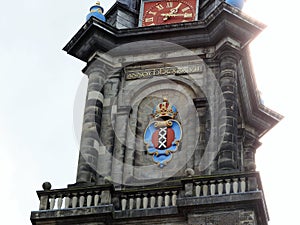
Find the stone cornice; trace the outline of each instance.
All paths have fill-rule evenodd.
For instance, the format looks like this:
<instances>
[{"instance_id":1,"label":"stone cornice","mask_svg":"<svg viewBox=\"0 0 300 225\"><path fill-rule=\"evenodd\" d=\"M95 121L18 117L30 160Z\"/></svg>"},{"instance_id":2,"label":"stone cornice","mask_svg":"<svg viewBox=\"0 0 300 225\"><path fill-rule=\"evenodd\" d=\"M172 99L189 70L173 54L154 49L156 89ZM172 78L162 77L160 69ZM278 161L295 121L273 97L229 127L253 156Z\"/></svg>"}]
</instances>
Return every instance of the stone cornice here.
<instances>
[{"instance_id":1,"label":"stone cornice","mask_svg":"<svg viewBox=\"0 0 300 225\"><path fill-rule=\"evenodd\" d=\"M170 42L180 45L186 48L196 48L215 45L223 39L229 37L240 42L241 47L248 45L251 40L255 38L259 32L265 28L265 25L249 17L225 3L221 3L214 11L203 20L192 22L146 27L139 27L128 29L116 29L108 24L93 18L87 21L84 25L64 48L67 53L77 58L86 62L97 51L106 52L120 45L128 43L137 42L143 40L158 40ZM145 52L150 51L154 52L163 50L163 45L158 48L146 49L141 49ZM132 52L141 51L140 45L135 49L131 49ZM119 54L126 54L121 52Z\"/></svg>"}]
</instances>

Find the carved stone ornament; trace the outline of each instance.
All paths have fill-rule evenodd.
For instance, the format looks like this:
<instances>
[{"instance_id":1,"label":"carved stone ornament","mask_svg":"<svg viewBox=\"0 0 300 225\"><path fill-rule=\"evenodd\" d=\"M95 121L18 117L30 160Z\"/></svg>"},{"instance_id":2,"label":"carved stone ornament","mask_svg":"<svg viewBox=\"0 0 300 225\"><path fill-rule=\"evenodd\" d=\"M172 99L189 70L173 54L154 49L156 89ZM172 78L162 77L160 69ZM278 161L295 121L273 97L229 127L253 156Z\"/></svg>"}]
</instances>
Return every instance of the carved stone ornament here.
<instances>
[{"instance_id":1,"label":"carved stone ornament","mask_svg":"<svg viewBox=\"0 0 300 225\"><path fill-rule=\"evenodd\" d=\"M177 114L177 110L175 106L170 104L166 98L164 98L162 103L160 103L153 109L153 113L152 115L154 119L150 121L144 133L144 141L146 145L147 151L149 154L153 155L154 162L162 168L172 159L173 154L177 151L182 135L182 129L180 124L175 118Z\"/></svg>"}]
</instances>

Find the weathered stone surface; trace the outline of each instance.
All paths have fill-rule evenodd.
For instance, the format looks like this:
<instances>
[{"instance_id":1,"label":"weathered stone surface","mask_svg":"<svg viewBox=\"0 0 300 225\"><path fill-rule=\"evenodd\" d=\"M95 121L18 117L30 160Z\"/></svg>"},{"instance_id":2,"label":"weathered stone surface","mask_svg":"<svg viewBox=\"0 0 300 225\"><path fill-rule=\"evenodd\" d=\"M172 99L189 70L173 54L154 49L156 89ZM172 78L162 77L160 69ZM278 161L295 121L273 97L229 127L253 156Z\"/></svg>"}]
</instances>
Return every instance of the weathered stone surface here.
<instances>
[{"instance_id":1,"label":"weathered stone surface","mask_svg":"<svg viewBox=\"0 0 300 225\"><path fill-rule=\"evenodd\" d=\"M248 48L248 44L265 26L223 2L210 0L200 3L199 20L194 22L145 27L138 27L140 1L123 1L117 2L107 14L107 23L91 18L63 49L68 53L86 62L88 66L83 70L89 77L78 166L77 183L63 190L47 190L37 192L40 199L40 211L31 212L32 224L69 224L102 225L107 224L224 225L267 225L268 216L258 173L255 173L255 150L260 144L258 139L279 122L282 116L263 106L258 98ZM164 97L177 107L178 113L177 118L181 125L183 135L178 149L165 167L161 168L153 163L152 156L147 153L144 141L144 132L149 123L153 109ZM185 174L186 168L194 173ZM65 208L61 208L64 201Z\"/></svg>"}]
</instances>

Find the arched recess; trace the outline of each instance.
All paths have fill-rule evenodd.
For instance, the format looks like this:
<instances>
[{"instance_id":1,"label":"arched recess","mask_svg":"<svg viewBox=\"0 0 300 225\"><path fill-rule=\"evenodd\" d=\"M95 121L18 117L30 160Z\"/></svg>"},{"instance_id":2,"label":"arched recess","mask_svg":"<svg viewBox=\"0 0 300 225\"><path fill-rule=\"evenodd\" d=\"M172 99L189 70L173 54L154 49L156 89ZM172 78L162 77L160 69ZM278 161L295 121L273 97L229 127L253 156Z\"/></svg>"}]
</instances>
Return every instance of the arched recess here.
<instances>
[{"instance_id":1,"label":"arched recess","mask_svg":"<svg viewBox=\"0 0 300 225\"><path fill-rule=\"evenodd\" d=\"M127 92L131 94L130 103L132 108L129 119L125 157L124 175L123 179L124 183L148 184L157 179L167 179L175 176L183 176L186 168L193 168L194 164L193 160L199 135L199 117L193 101L194 98L203 98L204 96L201 89L187 79L183 76L172 79L151 79L139 86L139 89L131 90L127 88ZM172 160L162 169L153 163L152 156L147 153L143 139L144 132L150 120L153 109L164 97L168 98L169 102L177 107L178 112L177 119L182 124L183 136L179 149L173 156Z\"/></svg>"}]
</instances>

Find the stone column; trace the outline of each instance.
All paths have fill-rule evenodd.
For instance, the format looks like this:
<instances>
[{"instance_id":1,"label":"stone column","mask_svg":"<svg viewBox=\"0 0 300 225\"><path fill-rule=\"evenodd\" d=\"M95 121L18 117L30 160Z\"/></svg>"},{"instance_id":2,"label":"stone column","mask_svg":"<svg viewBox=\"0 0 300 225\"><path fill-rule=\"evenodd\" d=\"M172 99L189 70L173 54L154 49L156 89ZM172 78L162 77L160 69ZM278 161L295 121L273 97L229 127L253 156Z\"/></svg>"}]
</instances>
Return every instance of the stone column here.
<instances>
[{"instance_id":1,"label":"stone column","mask_svg":"<svg viewBox=\"0 0 300 225\"><path fill-rule=\"evenodd\" d=\"M204 98L196 98L198 99L194 99L195 106L197 110L199 122L200 124L199 135L196 150L194 154L194 165L193 167L196 174L196 175L203 174L203 171L199 171L199 165L204 152L206 143L205 144L206 138L205 139L206 125L207 109L208 105L207 100Z\"/></svg>"},{"instance_id":2,"label":"stone column","mask_svg":"<svg viewBox=\"0 0 300 225\"><path fill-rule=\"evenodd\" d=\"M244 149L243 154L243 164L245 171L255 171L256 169L255 158L255 154L256 150L261 144L256 136L247 131L244 132L243 149Z\"/></svg>"},{"instance_id":3,"label":"stone column","mask_svg":"<svg viewBox=\"0 0 300 225\"><path fill-rule=\"evenodd\" d=\"M237 123L238 114L237 89L237 55L231 51L226 50L220 54L220 72L219 81L225 102L225 108L220 109L220 116L225 116L224 120L225 124L220 124L220 134L224 133L223 141L218 156L218 170L229 170L236 169L237 139L238 132Z\"/></svg>"},{"instance_id":4,"label":"stone column","mask_svg":"<svg viewBox=\"0 0 300 225\"><path fill-rule=\"evenodd\" d=\"M94 62L95 64L90 65L87 72L89 79L87 91L86 102L83 121L80 149L78 166L77 177L77 183L95 183L96 180L98 157L99 152L102 145L99 135L101 126L102 113L103 105L103 95L102 91L107 75L108 71L108 67L106 64L99 62Z\"/></svg>"},{"instance_id":5,"label":"stone column","mask_svg":"<svg viewBox=\"0 0 300 225\"><path fill-rule=\"evenodd\" d=\"M101 123L100 138L102 145L102 150L99 154L98 166L98 170L101 174L98 174L97 184L99 185L105 183L105 176L109 181L111 174L112 158L114 142L115 135L115 131L113 127L114 118L116 111L117 106L115 102L118 93L120 81L119 74L117 74L107 79L105 83L103 91L104 95L103 107L102 118Z\"/></svg>"},{"instance_id":6,"label":"stone column","mask_svg":"<svg viewBox=\"0 0 300 225\"><path fill-rule=\"evenodd\" d=\"M130 110L132 108L125 106L119 106L118 109L116 116L115 129L115 137L113 154L112 165L112 174L111 174L113 182L118 184L122 184L123 180L122 178L123 176L124 158L126 147L126 139L127 133L128 121Z\"/></svg>"}]
</instances>

